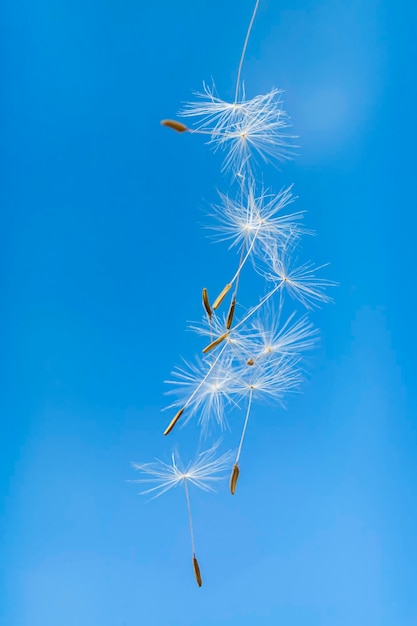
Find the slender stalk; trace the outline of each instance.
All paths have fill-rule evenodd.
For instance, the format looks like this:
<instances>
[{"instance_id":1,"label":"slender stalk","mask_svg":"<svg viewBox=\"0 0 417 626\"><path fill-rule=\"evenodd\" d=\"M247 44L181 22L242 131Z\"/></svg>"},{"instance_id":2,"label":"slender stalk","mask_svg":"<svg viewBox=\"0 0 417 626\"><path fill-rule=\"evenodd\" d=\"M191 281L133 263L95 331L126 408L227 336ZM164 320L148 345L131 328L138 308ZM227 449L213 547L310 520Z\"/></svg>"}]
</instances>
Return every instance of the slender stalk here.
<instances>
[{"instance_id":1,"label":"slender stalk","mask_svg":"<svg viewBox=\"0 0 417 626\"><path fill-rule=\"evenodd\" d=\"M261 224L259 224L252 241L245 256L244 255L247 234L246 232L242 247L241 254L237 271L231 281L232 285L236 280L237 282L235 289L234 296L236 298L237 292L240 273L251 253L255 242L258 235ZM241 186L241 202L243 202L243 198L244 196L243 192L244 182L244 176ZM247 207L248 219L251 214L252 210Z\"/></svg>"},{"instance_id":2,"label":"slender stalk","mask_svg":"<svg viewBox=\"0 0 417 626\"><path fill-rule=\"evenodd\" d=\"M200 129L193 129L188 127L180 122L176 120L162 120L161 123L162 125L172 129L179 133L187 132L190 134L216 135L220 135L223 133L216 131L211 131Z\"/></svg>"},{"instance_id":3,"label":"slender stalk","mask_svg":"<svg viewBox=\"0 0 417 626\"><path fill-rule=\"evenodd\" d=\"M277 291L281 288L285 281L282 280L267 294L261 300L257 305L248 312L246 316L235 325L229 332L229 334L235 330L242 325L260 309Z\"/></svg>"},{"instance_id":4,"label":"slender stalk","mask_svg":"<svg viewBox=\"0 0 417 626\"><path fill-rule=\"evenodd\" d=\"M189 523L191 543L193 569L195 578L198 585L200 588L202 585L202 579L200 569L197 558L195 552L195 545L193 525L191 510L190 500L188 488L187 481L186 477L184 477L184 486L187 504L187 508Z\"/></svg>"},{"instance_id":5,"label":"slender stalk","mask_svg":"<svg viewBox=\"0 0 417 626\"><path fill-rule=\"evenodd\" d=\"M232 471L230 479L230 490L232 495L234 496L240 471L239 466L239 461L244 440L246 432L251 408L253 393L253 388L251 387L250 389L247 409L238 449L234 465Z\"/></svg>"},{"instance_id":6,"label":"slender stalk","mask_svg":"<svg viewBox=\"0 0 417 626\"><path fill-rule=\"evenodd\" d=\"M206 312L207 317L209 325L210 339L210 344L213 340L213 330L212 317L213 313L209 300L207 290L206 288L203 288L202 295L203 306ZM212 362L214 358L214 357L213 353L212 356Z\"/></svg>"},{"instance_id":7,"label":"slender stalk","mask_svg":"<svg viewBox=\"0 0 417 626\"><path fill-rule=\"evenodd\" d=\"M244 255L246 236L242 246L239 262L238 269L230 284L236 281L234 288L228 313L227 317L226 326L227 331L231 328L233 321L236 303L239 284L240 272L243 266L244 262Z\"/></svg>"},{"instance_id":8,"label":"slender stalk","mask_svg":"<svg viewBox=\"0 0 417 626\"><path fill-rule=\"evenodd\" d=\"M195 129L191 128L187 128L187 131L191 134L211 135L210 136L216 135L220 135L225 134L220 131L210 130L205 130L197 128Z\"/></svg>"},{"instance_id":9,"label":"slender stalk","mask_svg":"<svg viewBox=\"0 0 417 626\"><path fill-rule=\"evenodd\" d=\"M210 338L210 342L212 343L214 339L213 338L213 326L212 319L210 316L209 321L209 326ZM214 359L214 355L213 351L211 355L212 364L213 366Z\"/></svg>"},{"instance_id":10,"label":"slender stalk","mask_svg":"<svg viewBox=\"0 0 417 626\"><path fill-rule=\"evenodd\" d=\"M253 389L252 387L250 388L248 404L243 427L242 431L239 445L236 457L235 464L237 465L239 461L244 440L247 428L251 407L253 395Z\"/></svg>"},{"instance_id":11,"label":"slender stalk","mask_svg":"<svg viewBox=\"0 0 417 626\"><path fill-rule=\"evenodd\" d=\"M186 476L183 480L184 481L184 485L185 493L187 504L187 508L189 524L190 532L191 544L192 554L194 557L195 553L195 545L193 525L191 510L190 499Z\"/></svg>"},{"instance_id":12,"label":"slender stalk","mask_svg":"<svg viewBox=\"0 0 417 626\"><path fill-rule=\"evenodd\" d=\"M259 4L259 0L257 0L255 6L246 36L239 64L236 83L236 88L235 93L234 104L236 104L238 99L241 73L245 56L248 43L253 24L255 19Z\"/></svg>"},{"instance_id":13,"label":"slender stalk","mask_svg":"<svg viewBox=\"0 0 417 626\"><path fill-rule=\"evenodd\" d=\"M245 234L245 237L243 242L239 260L238 268L235 274L230 282L231 282L232 285L236 280L235 290L233 296L236 296L236 292L238 287L239 278L241 270L249 255L250 254L245 254L245 247L247 234Z\"/></svg>"},{"instance_id":14,"label":"slender stalk","mask_svg":"<svg viewBox=\"0 0 417 626\"><path fill-rule=\"evenodd\" d=\"M229 308L227 330L229 330L231 326L233 319L239 285L240 276L241 272L249 257L253 249L260 228L260 224L255 233L251 243L247 251L246 256L244 253L245 249L246 235L242 247L238 267L235 274L230 282L231 285L235 284L231 301L231 304Z\"/></svg>"}]
</instances>

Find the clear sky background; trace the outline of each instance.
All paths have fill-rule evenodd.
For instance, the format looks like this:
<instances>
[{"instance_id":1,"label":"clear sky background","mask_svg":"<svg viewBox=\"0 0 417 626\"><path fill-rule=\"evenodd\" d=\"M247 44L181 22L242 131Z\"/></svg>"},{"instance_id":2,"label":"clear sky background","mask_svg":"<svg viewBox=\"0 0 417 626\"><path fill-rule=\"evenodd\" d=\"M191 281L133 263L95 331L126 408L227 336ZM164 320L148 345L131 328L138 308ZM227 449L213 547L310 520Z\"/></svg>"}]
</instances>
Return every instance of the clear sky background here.
<instances>
[{"instance_id":1,"label":"clear sky background","mask_svg":"<svg viewBox=\"0 0 417 626\"><path fill-rule=\"evenodd\" d=\"M205 580L199 590L192 575L185 502L179 489L149 504L127 480L137 477L128 463L169 457L172 445L180 444L185 457L194 449L196 429L191 425L163 439L167 419L164 381L181 356L191 358L202 347L186 329L186 321L200 318L200 288L221 289L236 261L225 245L213 245L204 232L205 209L230 182L220 175L220 160L196 137L176 134L158 125L161 118L174 117L180 105L213 76L221 97L232 99L239 56L253 6L252 0L156 0L151 3L128 0L6 0L1 10L1 293L1 571L0 623L5 626L254 626L414 626L417 622L416 572L417 479L415 285L416 193L415 189L417 13L414 3L377 0L262 0L243 71L248 97L280 86L300 144L299 158L279 169L265 168L264 182L275 189L294 182L298 209L309 211L304 222L319 235L306 243L305 253L316 263L331 262L326 275L339 282L334 303L313 314L323 334L320 346L310 358L303 393L289 398L286 411L258 405L250 422L237 494L232 499L224 482L215 495L192 491L198 555ZM235 447L238 423L224 443ZM248 271L245 281L247 295L255 285Z\"/></svg>"}]
</instances>

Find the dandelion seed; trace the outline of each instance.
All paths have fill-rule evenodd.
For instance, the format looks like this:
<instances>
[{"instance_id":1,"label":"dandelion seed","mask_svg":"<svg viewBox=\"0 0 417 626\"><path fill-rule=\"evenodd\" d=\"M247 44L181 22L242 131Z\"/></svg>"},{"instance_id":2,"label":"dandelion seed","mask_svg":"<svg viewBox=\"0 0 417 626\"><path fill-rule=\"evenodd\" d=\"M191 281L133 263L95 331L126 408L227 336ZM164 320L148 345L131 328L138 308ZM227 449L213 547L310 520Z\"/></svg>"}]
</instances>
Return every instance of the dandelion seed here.
<instances>
[{"instance_id":1,"label":"dandelion seed","mask_svg":"<svg viewBox=\"0 0 417 626\"><path fill-rule=\"evenodd\" d=\"M318 332L306 316L295 320L295 311L281 324L280 313L275 311L273 307L267 305L253 324L254 332L254 351L257 355L257 358L270 357L275 355L282 356L288 356L300 354L305 351L312 349L317 344L318 338Z\"/></svg>"},{"instance_id":2,"label":"dandelion seed","mask_svg":"<svg viewBox=\"0 0 417 626\"><path fill-rule=\"evenodd\" d=\"M244 422L242 430L238 449L230 480L230 490L232 495L234 496L240 471L239 466L239 461L248 423L250 413L252 404L253 392L250 388L248 403Z\"/></svg>"},{"instance_id":3,"label":"dandelion seed","mask_svg":"<svg viewBox=\"0 0 417 626\"><path fill-rule=\"evenodd\" d=\"M293 150L291 142L294 137L283 132L289 125L288 117L282 106L281 91L273 88L269 93L257 96L250 100L243 99L232 103L224 101L217 97L214 86L210 88L205 84L203 93L197 93L201 101L188 103L179 115L198 118L196 128L189 131L196 134L209 135L208 143L216 150L220 148L226 152L223 169L238 174L248 168L251 157L259 157L264 161L274 160L281 161L291 158Z\"/></svg>"},{"instance_id":4,"label":"dandelion seed","mask_svg":"<svg viewBox=\"0 0 417 626\"><path fill-rule=\"evenodd\" d=\"M235 369L232 365L233 356L226 352L227 343L220 350L213 361L203 360L193 364L186 362L184 367L175 369L173 373L174 379L166 381L174 386L169 393L177 395L178 399L170 407L179 406L187 409L184 424L194 417L198 414L198 422L204 431L208 430L210 423L214 420L221 428L225 428L225 407L235 403L234 398L237 392L237 381Z\"/></svg>"},{"instance_id":5,"label":"dandelion seed","mask_svg":"<svg viewBox=\"0 0 417 626\"><path fill-rule=\"evenodd\" d=\"M181 484L183 485L186 499L190 533L193 569L198 586L202 586L202 579L199 565L196 557L194 531L188 483L207 491L213 491L212 483L221 480L225 471L229 468L232 456L230 451L220 456L217 455L220 442L199 454L194 461L183 467L179 458L173 453L169 464L157 459L155 463L142 464L132 463L133 467L147 476L130 482L137 483L156 483L156 485L140 493L145 494L155 493L155 498Z\"/></svg>"},{"instance_id":6,"label":"dandelion seed","mask_svg":"<svg viewBox=\"0 0 417 626\"><path fill-rule=\"evenodd\" d=\"M304 214L300 211L288 214L282 213L285 207L292 203L295 199L292 194L292 186L282 190L277 194L270 194L263 189L257 195L255 182L251 180L246 184L241 186L241 192L237 199L232 199L228 196L220 194L222 201L220 205L214 207L214 216L219 223L211 228L215 231L215 237L221 241L231 240L231 247L239 245L241 249L238 267L229 284L235 284L234 298L237 296L240 275L247 261L251 258L253 266L257 266L256 257L264 261L271 248L287 242L291 237L293 241L303 234L312 233L300 227L299 222Z\"/></svg>"},{"instance_id":7,"label":"dandelion seed","mask_svg":"<svg viewBox=\"0 0 417 626\"><path fill-rule=\"evenodd\" d=\"M292 158L294 150L291 142L295 137L282 132L290 126L288 117L282 106L281 91L275 89L265 95L256 97L247 103L245 114L225 131L219 134L213 133L209 142L215 149L219 148L226 152L223 167L224 171L238 173L246 170L251 171L251 165L259 159L264 162L281 162Z\"/></svg>"},{"instance_id":8,"label":"dandelion seed","mask_svg":"<svg viewBox=\"0 0 417 626\"><path fill-rule=\"evenodd\" d=\"M218 456L218 452L221 442L217 441L213 446L197 455L195 459L184 466L178 454L174 452L171 456L171 463L166 463L158 459L153 462L144 464L132 463L133 468L145 474L146 478L137 479L130 482L141 484L150 483L155 483L154 487L142 491L140 495L147 495L151 493L155 493L154 497L156 498L185 481L205 491L213 491L212 483L217 482L223 478L223 473L228 470L232 458L231 451Z\"/></svg>"},{"instance_id":9,"label":"dandelion seed","mask_svg":"<svg viewBox=\"0 0 417 626\"><path fill-rule=\"evenodd\" d=\"M331 302L331 298L325 294L325 289L337 285L332 281L317 277L317 272L327 266L327 264L318 267L313 264L308 262L296 267L290 258L287 251L279 251L275 248L270 251L270 261L271 269L264 273L266 279L284 285L286 290L290 296L297 300L308 309L312 308L318 304ZM293 243L289 241L289 246Z\"/></svg>"},{"instance_id":10,"label":"dandelion seed","mask_svg":"<svg viewBox=\"0 0 417 626\"><path fill-rule=\"evenodd\" d=\"M240 394L243 397L248 395L257 399L268 399L282 405L283 398L289 393L297 389L302 381L302 374L299 366L300 362L300 357L296 356L276 356L268 360L257 360L252 367L248 368L244 366L240 367L236 374L236 394Z\"/></svg>"},{"instance_id":11,"label":"dandelion seed","mask_svg":"<svg viewBox=\"0 0 417 626\"><path fill-rule=\"evenodd\" d=\"M215 238L220 241L231 241L231 246L244 246L246 250L253 247L254 252L264 256L266 244L283 245L290 236L295 237L310 232L300 227L300 222L303 216L303 212L283 213L284 209L294 202L296 198L292 194L292 185L287 188L283 188L278 194L274 194L262 188L257 192L255 181L251 180L242 186L239 195L235 198L220 193L221 204L212 206L214 212L210 215L216 219L217 224L209 227L215 231Z\"/></svg>"},{"instance_id":12,"label":"dandelion seed","mask_svg":"<svg viewBox=\"0 0 417 626\"><path fill-rule=\"evenodd\" d=\"M214 83L210 86L203 82L203 91L194 93L198 100L186 103L184 107L179 113L180 116L201 118L197 125L197 129L209 129L210 132L222 133L236 120L244 113L244 104L238 102L234 103L225 101L218 97ZM245 100L243 92L243 101Z\"/></svg>"},{"instance_id":13,"label":"dandelion seed","mask_svg":"<svg viewBox=\"0 0 417 626\"><path fill-rule=\"evenodd\" d=\"M294 390L301 382L301 374L298 368L298 359L284 357L271 362L258 362L251 368L240 369L240 387L238 386L239 391L243 397L247 396L248 400L246 412L235 461L230 480L230 489L232 494L235 493L237 481L239 474L239 462L250 416L253 400L259 397L265 397L281 403L284 395L289 392Z\"/></svg>"}]
</instances>

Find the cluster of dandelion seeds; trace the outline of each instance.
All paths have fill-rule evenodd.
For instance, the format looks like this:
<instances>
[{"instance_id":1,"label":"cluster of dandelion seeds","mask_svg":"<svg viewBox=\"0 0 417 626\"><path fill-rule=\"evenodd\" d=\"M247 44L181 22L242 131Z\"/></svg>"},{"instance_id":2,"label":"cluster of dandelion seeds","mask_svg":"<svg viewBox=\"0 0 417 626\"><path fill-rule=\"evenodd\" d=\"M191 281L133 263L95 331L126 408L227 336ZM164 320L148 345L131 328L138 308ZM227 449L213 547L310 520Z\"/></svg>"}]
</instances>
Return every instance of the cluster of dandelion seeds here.
<instances>
[{"instance_id":1,"label":"cluster of dandelion seeds","mask_svg":"<svg viewBox=\"0 0 417 626\"><path fill-rule=\"evenodd\" d=\"M211 299L206 288L202 289L202 320L191 325L191 329L201 338L201 354L193 362L185 361L173 371L170 385L172 417L163 434L168 436L178 424L196 420L203 434L213 427L221 429L228 425L230 412L241 414L240 433L236 441L236 453L219 454L219 442L198 456L187 466L182 466L178 456L173 454L169 463L158 461L153 464L133 464L145 476L136 482L149 482L154 485L142 493L157 496L180 484L184 488L190 528L193 569L198 586L202 584L201 571L196 557L189 485L207 490L229 470L229 491L235 495L240 471L240 460L253 406L255 402L271 401L282 405L285 395L298 389L303 378L302 360L305 353L316 345L318 333L309 318L310 309L329 301L326 290L332 283L321 276L322 267L296 260L301 238L311 233L303 226L303 212L296 209L293 185L281 186L276 190L264 186L263 164L284 162L293 155L293 138L289 132L289 119L283 108L282 92L278 89L247 99L241 75L246 49L259 4L256 0L238 67L234 101L221 100L214 85L203 84L203 88L180 112L180 116L192 122L190 126L173 119L162 120L163 125L179 133L202 135L209 147L224 154L222 172L229 180L229 193L220 195L212 210L210 227L216 239L227 244L236 254L236 269L224 278L224 287ZM245 272L255 271L262 280L265 290L250 307L245 309L239 301L239 288Z\"/></svg>"}]
</instances>

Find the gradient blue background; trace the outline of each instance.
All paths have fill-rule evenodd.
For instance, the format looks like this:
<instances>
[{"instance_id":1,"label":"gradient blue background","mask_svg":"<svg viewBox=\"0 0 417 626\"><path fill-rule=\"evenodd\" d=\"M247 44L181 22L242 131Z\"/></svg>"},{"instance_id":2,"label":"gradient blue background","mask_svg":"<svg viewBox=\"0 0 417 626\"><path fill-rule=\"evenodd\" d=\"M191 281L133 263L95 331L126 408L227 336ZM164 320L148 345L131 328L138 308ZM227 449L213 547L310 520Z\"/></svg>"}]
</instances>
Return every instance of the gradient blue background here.
<instances>
[{"instance_id":1,"label":"gradient blue background","mask_svg":"<svg viewBox=\"0 0 417 626\"><path fill-rule=\"evenodd\" d=\"M225 247L212 245L202 228L204 209L229 182L219 176L220 160L195 137L177 135L159 126L160 118L174 117L182 101L213 76L223 98L232 98L238 59L253 5L252 0L180 0L176 2L10 0L3 3L1 25L1 293L1 468L2 518L0 623L5 626L160 626L264 625L307 626L414 626L417 622L416 565L417 561L415 327L415 278L416 8L410 1L262 1L243 70L248 97L281 86L301 146L299 158L278 170L266 169L265 182L277 189L294 181L300 209L308 210L306 224L320 235L305 245L314 262L331 261L327 275L340 283L334 303L313 315L323 335L302 394L289 399L287 411L255 408L245 447L238 493L232 500L225 483L217 495L192 492L198 552L206 584L198 590L191 571L185 504L179 490L148 504L126 480L136 477L128 462L169 456L171 445L179 441L186 454L194 448L196 429L191 426L162 439L167 418L164 380L181 355L191 358L198 348L185 323L200 316L200 288L220 289L236 261ZM236 429L225 441L235 446Z\"/></svg>"}]
</instances>

